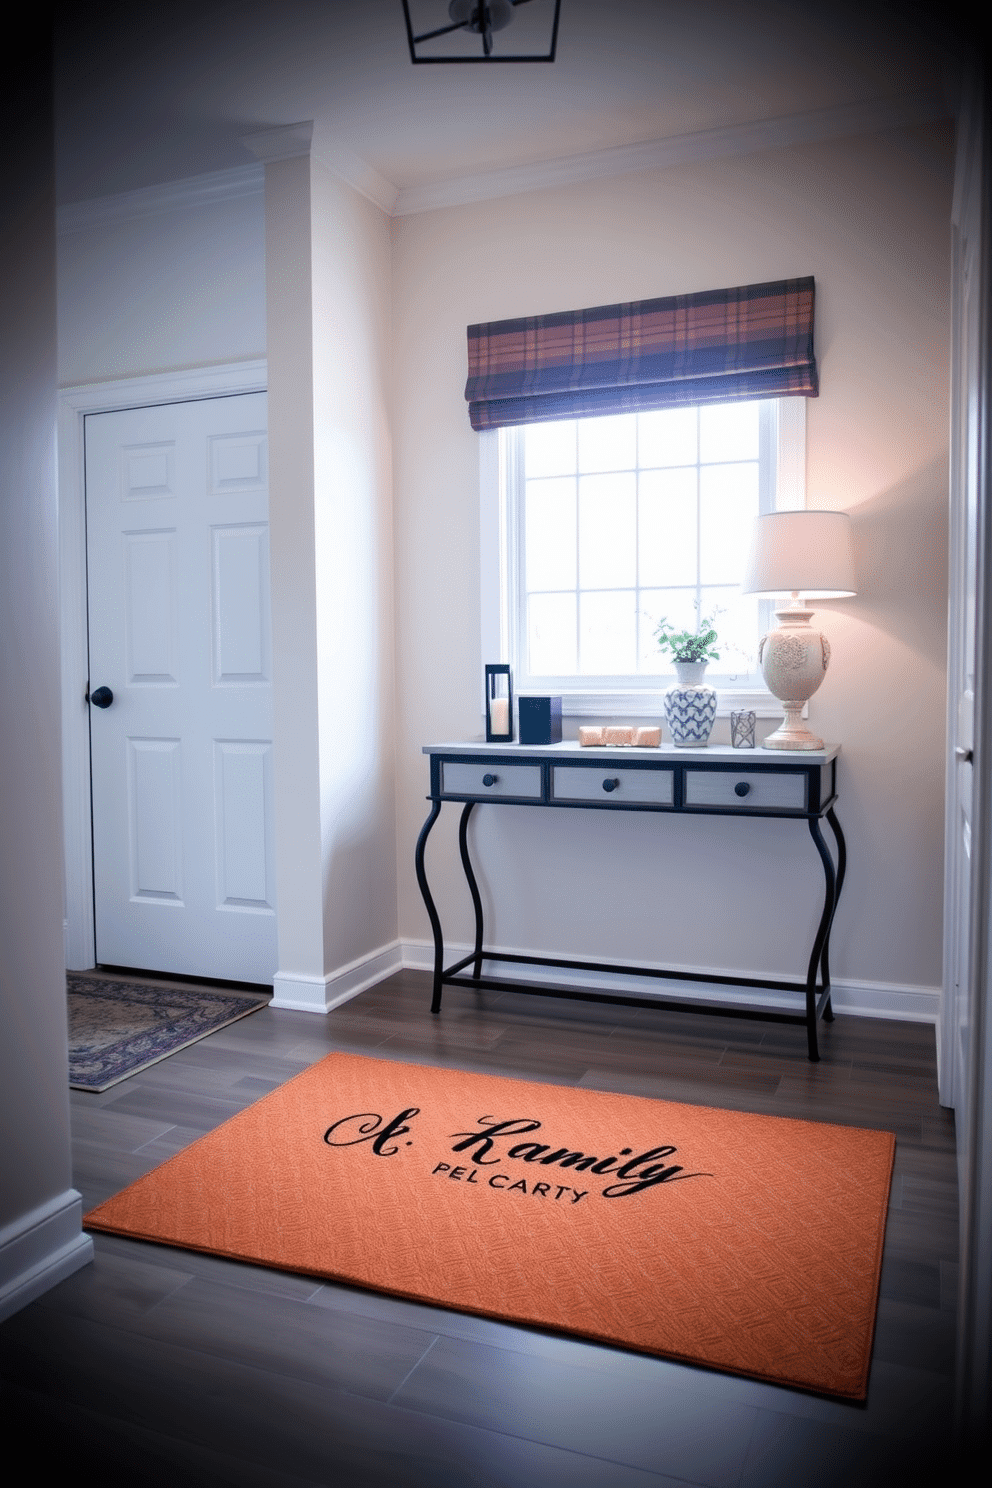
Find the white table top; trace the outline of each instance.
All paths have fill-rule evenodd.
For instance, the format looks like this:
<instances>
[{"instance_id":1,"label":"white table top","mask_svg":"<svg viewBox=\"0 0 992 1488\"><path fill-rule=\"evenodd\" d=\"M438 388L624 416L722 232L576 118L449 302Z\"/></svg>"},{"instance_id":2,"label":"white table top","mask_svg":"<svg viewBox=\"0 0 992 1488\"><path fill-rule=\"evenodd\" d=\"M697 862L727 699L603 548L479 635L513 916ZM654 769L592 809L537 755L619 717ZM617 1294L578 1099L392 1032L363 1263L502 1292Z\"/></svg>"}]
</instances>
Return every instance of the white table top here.
<instances>
[{"instance_id":1,"label":"white table top","mask_svg":"<svg viewBox=\"0 0 992 1488\"><path fill-rule=\"evenodd\" d=\"M547 757L571 762L587 758L591 761L599 759L678 763L731 763L743 769L749 765L802 764L824 765L837 757L842 749L839 744L825 744L822 750L798 751L762 748L742 749L720 744L686 748L663 743L657 747L611 746L582 746L576 740L547 745L522 745L518 742L494 743L476 740L449 742L423 746L423 754L478 754L512 757Z\"/></svg>"}]
</instances>

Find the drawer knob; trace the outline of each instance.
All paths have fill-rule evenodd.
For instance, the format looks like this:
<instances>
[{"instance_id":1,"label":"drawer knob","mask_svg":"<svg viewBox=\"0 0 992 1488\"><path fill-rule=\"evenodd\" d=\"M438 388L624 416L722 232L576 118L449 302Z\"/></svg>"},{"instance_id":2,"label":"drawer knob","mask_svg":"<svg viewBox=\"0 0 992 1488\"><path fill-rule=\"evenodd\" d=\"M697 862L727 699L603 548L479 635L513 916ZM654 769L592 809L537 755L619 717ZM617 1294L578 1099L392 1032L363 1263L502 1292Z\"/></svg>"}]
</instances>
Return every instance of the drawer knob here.
<instances>
[{"instance_id":1,"label":"drawer knob","mask_svg":"<svg viewBox=\"0 0 992 1488\"><path fill-rule=\"evenodd\" d=\"M751 788L750 783L745 781L741 781L735 784L734 789L737 796L742 798L747 796L750 792Z\"/></svg>"},{"instance_id":2,"label":"drawer knob","mask_svg":"<svg viewBox=\"0 0 992 1488\"><path fill-rule=\"evenodd\" d=\"M483 777L482 782L484 786L491 787L497 783L497 775L490 773L486 773Z\"/></svg>"},{"instance_id":3,"label":"drawer knob","mask_svg":"<svg viewBox=\"0 0 992 1488\"><path fill-rule=\"evenodd\" d=\"M604 791L608 792L612 792L618 788L620 784L620 780L617 778L607 778L603 780L602 786Z\"/></svg>"}]
</instances>

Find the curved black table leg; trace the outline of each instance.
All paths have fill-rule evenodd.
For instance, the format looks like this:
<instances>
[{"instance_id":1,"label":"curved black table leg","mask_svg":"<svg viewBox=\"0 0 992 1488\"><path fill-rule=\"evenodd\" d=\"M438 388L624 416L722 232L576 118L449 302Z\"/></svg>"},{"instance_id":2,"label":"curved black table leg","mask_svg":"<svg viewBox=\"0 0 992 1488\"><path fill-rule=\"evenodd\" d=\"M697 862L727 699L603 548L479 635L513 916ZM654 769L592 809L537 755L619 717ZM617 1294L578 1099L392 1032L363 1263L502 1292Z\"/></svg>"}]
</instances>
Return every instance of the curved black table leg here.
<instances>
[{"instance_id":1,"label":"curved black table leg","mask_svg":"<svg viewBox=\"0 0 992 1488\"><path fill-rule=\"evenodd\" d=\"M827 820L837 841L837 885L833 894L833 911L835 916L840 902L840 891L843 887L843 877L848 870L848 845L845 841L836 812L832 806L827 812ZM830 930L828 930L822 961L822 969L824 969L824 985L830 985L830 973L827 962L827 952L830 945ZM833 1008L827 1000L827 1007L824 1011L824 1018L830 1018L833 1022ZM833 929L833 915L830 917L830 929Z\"/></svg>"},{"instance_id":2,"label":"curved black table leg","mask_svg":"<svg viewBox=\"0 0 992 1488\"><path fill-rule=\"evenodd\" d=\"M821 960L823 985L829 987L830 981L828 956L830 931L840 896L845 876L847 856L845 839L832 806L826 813L826 818L830 825L837 843L837 873L833 908ZM824 1009L824 1021L833 1021L834 1016L829 996Z\"/></svg>"},{"instance_id":3,"label":"curved black table leg","mask_svg":"<svg viewBox=\"0 0 992 1488\"><path fill-rule=\"evenodd\" d=\"M467 883L472 897L475 915L475 934L473 976L476 980L481 976L483 933L483 910L477 883L472 867L468 850L467 833L468 822L475 803L469 802L465 804L461 817L459 829L459 846L461 859Z\"/></svg>"},{"instance_id":4,"label":"curved black table leg","mask_svg":"<svg viewBox=\"0 0 992 1488\"><path fill-rule=\"evenodd\" d=\"M424 853L428 836L441 811L441 800L433 799L430 813L421 830L416 844L415 861L417 880L431 924L434 942L434 968L431 1012L436 1014L440 1011L441 995L441 979L443 968L443 934L439 917L427 881L424 864Z\"/></svg>"},{"instance_id":5,"label":"curved black table leg","mask_svg":"<svg viewBox=\"0 0 992 1488\"><path fill-rule=\"evenodd\" d=\"M825 894L824 903L808 966L806 985L806 1016L809 1059L814 1062L819 1060L816 1028L817 974L822 959L825 955L828 935L836 900L836 875L832 857L821 832L818 817L809 817L808 822L810 832L821 858L825 876Z\"/></svg>"}]
</instances>

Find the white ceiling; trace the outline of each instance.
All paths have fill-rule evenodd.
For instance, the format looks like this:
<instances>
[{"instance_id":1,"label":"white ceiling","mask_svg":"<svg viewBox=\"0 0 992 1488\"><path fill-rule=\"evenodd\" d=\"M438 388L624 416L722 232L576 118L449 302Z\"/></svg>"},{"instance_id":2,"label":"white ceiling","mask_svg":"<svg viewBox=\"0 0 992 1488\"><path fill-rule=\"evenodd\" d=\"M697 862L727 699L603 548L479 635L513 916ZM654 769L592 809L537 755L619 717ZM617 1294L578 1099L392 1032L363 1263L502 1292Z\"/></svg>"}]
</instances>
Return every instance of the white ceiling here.
<instances>
[{"instance_id":1,"label":"white ceiling","mask_svg":"<svg viewBox=\"0 0 992 1488\"><path fill-rule=\"evenodd\" d=\"M247 134L312 119L316 152L360 161L390 187L409 196L451 181L640 145L829 111L830 118L882 101L919 100L923 117L951 98L961 40L942 9L868 0L858 6L839 0L820 8L785 0L563 0L556 63L489 67L412 66L400 0L121 0L87 5L70 0L57 6L56 93L59 196L66 204L247 164L253 157L242 141ZM421 10L434 5L440 25L447 20L447 0L417 0ZM532 0L528 10L551 2Z\"/></svg>"}]
</instances>

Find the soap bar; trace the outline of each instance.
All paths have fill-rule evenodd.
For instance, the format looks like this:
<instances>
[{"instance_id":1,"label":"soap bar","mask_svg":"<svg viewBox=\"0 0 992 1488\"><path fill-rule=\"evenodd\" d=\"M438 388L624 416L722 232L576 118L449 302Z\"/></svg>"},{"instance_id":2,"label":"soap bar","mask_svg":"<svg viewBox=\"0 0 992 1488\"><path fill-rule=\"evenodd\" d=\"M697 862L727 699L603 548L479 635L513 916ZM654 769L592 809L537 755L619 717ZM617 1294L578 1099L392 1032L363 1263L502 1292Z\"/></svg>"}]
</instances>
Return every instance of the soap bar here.
<instances>
[{"instance_id":1,"label":"soap bar","mask_svg":"<svg viewBox=\"0 0 992 1488\"><path fill-rule=\"evenodd\" d=\"M659 747L661 739L661 726L642 726L635 729L634 744L640 747Z\"/></svg>"},{"instance_id":2,"label":"soap bar","mask_svg":"<svg viewBox=\"0 0 992 1488\"><path fill-rule=\"evenodd\" d=\"M632 726L610 725L604 728L604 743L608 746L631 745L633 741L634 730Z\"/></svg>"},{"instance_id":3,"label":"soap bar","mask_svg":"<svg viewBox=\"0 0 992 1488\"><path fill-rule=\"evenodd\" d=\"M604 742L604 728L600 726L579 726L578 733L580 746L601 746Z\"/></svg>"}]
</instances>

